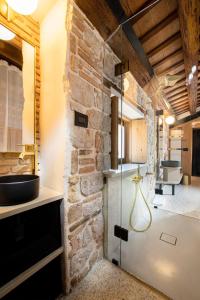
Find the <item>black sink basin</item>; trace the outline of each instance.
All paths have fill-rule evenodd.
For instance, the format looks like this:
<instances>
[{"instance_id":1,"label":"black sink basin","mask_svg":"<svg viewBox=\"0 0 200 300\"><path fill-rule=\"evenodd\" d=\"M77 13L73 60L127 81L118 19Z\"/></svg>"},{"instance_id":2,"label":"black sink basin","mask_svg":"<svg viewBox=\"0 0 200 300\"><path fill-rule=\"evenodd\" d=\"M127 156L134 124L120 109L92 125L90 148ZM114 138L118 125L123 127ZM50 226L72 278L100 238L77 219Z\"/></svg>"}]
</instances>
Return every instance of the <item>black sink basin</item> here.
<instances>
[{"instance_id":1,"label":"black sink basin","mask_svg":"<svg viewBox=\"0 0 200 300\"><path fill-rule=\"evenodd\" d=\"M39 193L39 176L33 175L12 175L8 176L4 176L0 177L0 206L6 206L15 205L27 202L32 200L38 197Z\"/></svg>"}]
</instances>

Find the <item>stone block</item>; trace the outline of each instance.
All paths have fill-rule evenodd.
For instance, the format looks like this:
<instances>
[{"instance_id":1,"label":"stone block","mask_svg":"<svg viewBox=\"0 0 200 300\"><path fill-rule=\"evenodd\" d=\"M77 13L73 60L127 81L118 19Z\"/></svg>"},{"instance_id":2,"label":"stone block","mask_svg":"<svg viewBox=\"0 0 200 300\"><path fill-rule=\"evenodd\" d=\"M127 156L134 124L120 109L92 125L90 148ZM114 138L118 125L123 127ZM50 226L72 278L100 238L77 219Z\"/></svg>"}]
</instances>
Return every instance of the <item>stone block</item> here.
<instances>
[{"instance_id":1,"label":"stone block","mask_svg":"<svg viewBox=\"0 0 200 300\"><path fill-rule=\"evenodd\" d=\"M79 181L79 176L77 175L73 175L75 176L69 176L68 180L69 184L74 185L78 183Z\"/></svg>"},{"instance_id":2,"label":"stone block","mask_svg":"<svg viewBox=\"0 0 200 300\"><path fill-rule=\"evenodd\" d=\"M72 175L77 173L78 171L78 150L73 150L71 154L71 173Z\"/></svg>"},{"instance_id":3,"label":"stone block","mask_svg":"<svg viewBox=\"0 0 200 300\"><path fill-rule=\"evenodd\" d=\"M88 196L92 194L96 193L102 190L103 186L103 175L99 173L95 173L97 174L93 174L82 176L81 179L81 193L86 196Z\"/></svg>"},{"instance_id":4,"label":"stone block","mask_svg":"<svg viewBox=\"0 0 200 300\"><path fill-rule=\"evenodd\" d=\"M89 155L93 153L93 150L81 149L80 151L79 149L79 154L80 156L84 156Z\"/></svg>"},{"instance_id":5,"label":"stone block","mask_svg":"<svg viewBox=\"0 0 200 300\"><path fill-rule=\"evenodd\" d=\"M68 214L68 220L69 224L71 224L78 221L82 216L82 205L80 204L75 204L77 205L72 205L69 207Z\"/></svg>"},{"instance_id":6,"label":"stone block","mask_svg":"<svg viewBox=\"0 0 200 300\"><path fill-rule=\"evenodd\" d=\"M103 170L109 170L111 167L111 158L109 154L105 155L104 154L103 163Z\"/></svg>"},{"instance_id":7,"label":"stone block","mask_svg":"<svg viewBox=\"0 0 200 300\"><path fill-rule=\"evenodd\" d=\"M96 89L94 91L94 104L95 108L97 108L99 110L103 111L104 105L102 97L102 92Z\"/></svg>"},{"instance_id":8,"label":"stone block","mask_svg":"<svg viewBox=\"0 0 200 300\"><path fill-rule=\"evenodd\" d=\"M88 113L89 123L89 127L97 130L102 130L103 126L103 117L102 113L96 110L92 109L93 110L88 110L87 115Z\"/></svg>"},{"instance_id":9,"label":"stone block","mask_svg":"<svg viewBox=\"0 0 200 300\"><path fill-rule=\"evenodd\" d=\"M71 95L73 99L81 104L86 107L90 107L93 106L94 102L94 89L92 86L79 76L70 73L70 83Z\"/></svg>"},{"instance_id":10,"label":"stone block","mask_svg":"<svg viewBox=\"0 0 200 300\"><path fill-rule=\"evenodd\" d=\"M79 165L83 166L81 165L88 165L96 163L95 162L93 158L80 158L79 161Z\"/></svg>"},{"instance_id":11,"label":"stone block","mask_svg":"<svg viewBox=\"0 0 200 300\"><path fill-rule=\"evenodd\" d=\"M111 132L111 120L110 116L106 115L104 115L103 120L103 131L107 132Z\"/></svg>"},{"instance_id":12,"label":"stone block","mask_svg":"<svg viewBox=\"0 0 200 300\"><path fill-rule=\"evenodd\" d=\"M105 151L104 150L104 138L102 133L98 131L97 131L95 135L95 145L96 151L97 153Z\"/></svg>"},{"instance_id":13,"label":"stone block","mask_svg":"<svg viewBox=\"0 0 200 300\"><path fill-rule=\"evenodd\" d=\"M104 155L102 153L98 153L96 157L96 167L97 171L103 171L104 169Z\"/></svg>"},{"instance_id":14,"label":"stone block","mask_svg":"<svg viewBox=\"0 0 200 300\"><path fill-rule=\"evenodd\" d=\"M90 256L91 253L93 249L93 247L92 243L89 243L87 246L87 247L81 249L72 257L70 267L70 275L73 276L76 274L80 274L80 272L85 266L87 261Z\"/></svg>"},{"instance_id":15,"label":"stone block","mask_svg":"<svg viewBox=\"0 0 200 300\"><path fill-rule=\"evenodd\" d=\"M81 201L80 189L80 185L78 182L77 184L73 184L69 185L68 192L68 201L71 203L73 203Z\"/></svg>"},{"instance_id":16,"label":"stone block","mask_svg":"<svg viewBox=\"0 0 200 300\"><path fill-rule=\"evenodd\" d=\"M102 204L103 206L102 199L103 198L98 198L94 200L89 202L83 203L83 216L86 217L91 216L102 209Z\"/></svg>"},{"instance_id":17,"label":"stone block","mask_svg":"<svg viewBox=\"0 0 200 300\"><path fill-rule=\"evenodd\" d=\"M85 128L74 126L72 130L72 135L71 137L72 141L72 145L76 148L92 148L94 145L94 134L93 130L86 128Z\"/></svg>"},{"instance_id":18,"label":"stone block","mask_svg":"<svg viewBox=\"0 0 200 300\"><path fill-rule=\"evenodd\" d=\"M103 148L104 150L103 149L104 154L107 154L111 152L111 137L110 133L105 133L103 136L103 142L104 146Z\"/></svg>"},{"instance_id":19,"label":"stone block","mask_svg":"<svg viewBox=\"0 0 200 300\"><path fill-rule=\"evenodd\" d=\"M103 234L104 222L102 213L99 214L99 215L94 218L92 226L92 231L94 240L95 240L98 245L102 244L103 238Z\"/></svg>"},{"instance_id":20,"label":"stone block","mask_svg":"<svg viewBox=\"0 0 200 300\"><path fill-rule=\"evenodd\" d=\"M104 113L108 114L109 116L111 113L111 99L107 94L103 93L103 109Z\"/></svg>"},{"instance_id":21,"label":"stone block","mask_svg":"<svg viewBox=\"0 0 200 300\"><path fill-rule=\"evenodd\" d=\"M79 174L83 174L90 173L95 171L95 166L85 166L80 168L79 169Z\"/></svg>"}]
</instances>

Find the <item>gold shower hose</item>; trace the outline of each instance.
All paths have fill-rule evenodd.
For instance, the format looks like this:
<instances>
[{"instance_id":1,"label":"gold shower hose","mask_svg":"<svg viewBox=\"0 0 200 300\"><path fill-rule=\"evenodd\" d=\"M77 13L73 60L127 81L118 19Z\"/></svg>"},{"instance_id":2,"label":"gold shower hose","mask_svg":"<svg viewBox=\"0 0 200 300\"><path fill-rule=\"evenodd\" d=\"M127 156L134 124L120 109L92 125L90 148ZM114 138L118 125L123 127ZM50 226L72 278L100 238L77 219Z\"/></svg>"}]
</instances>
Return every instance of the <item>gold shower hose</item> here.
<instances>
[{"instance_id":1,"label":"gold shower hose","mask_svg":"<svg viewBox=\"0 0 200 300\"><path fill-rule=\"evenodd\" d=\"M143 178L140 174L140 170L138 165L138 169L137 174L133 176L132 180L135 184L135 193L133 198L133 202L129 218L129 225L131 229L132 230L136 232L143 232L147 231L150 227L152 223L152 214L146 198L145 197L141 189L140 182ZM142 197L147 208L149 213L149 221L146 227L142 228L143 229L138 229L132 225L132 218L134 211L136 203L138 192L138 191L141 193Z\"/></svg>"}]
</instances>

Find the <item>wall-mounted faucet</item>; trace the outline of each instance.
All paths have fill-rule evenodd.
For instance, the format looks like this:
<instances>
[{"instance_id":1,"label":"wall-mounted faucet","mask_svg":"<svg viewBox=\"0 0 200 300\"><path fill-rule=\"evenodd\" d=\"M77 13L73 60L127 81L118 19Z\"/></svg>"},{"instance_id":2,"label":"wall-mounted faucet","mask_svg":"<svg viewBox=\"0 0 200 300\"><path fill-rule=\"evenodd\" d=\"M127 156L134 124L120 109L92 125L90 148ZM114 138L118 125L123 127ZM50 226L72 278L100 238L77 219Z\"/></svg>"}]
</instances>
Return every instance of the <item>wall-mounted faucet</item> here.
<instances>
[{"instance_id":1,"label":"wall-mounted faucet","mask_svg":"<svg viewBox=\"0 0 200 300\"><path fill-rule=\"evenodd\" d=\"M23 146L22 151L19 155L19 160L24 160L26 156L31 156L33 157L32 164L32 172L33 174L37 174L38 172L38 148L37 144L26 144L22 145L17 145L19 146Z\"/></svg>"}]
</instances>

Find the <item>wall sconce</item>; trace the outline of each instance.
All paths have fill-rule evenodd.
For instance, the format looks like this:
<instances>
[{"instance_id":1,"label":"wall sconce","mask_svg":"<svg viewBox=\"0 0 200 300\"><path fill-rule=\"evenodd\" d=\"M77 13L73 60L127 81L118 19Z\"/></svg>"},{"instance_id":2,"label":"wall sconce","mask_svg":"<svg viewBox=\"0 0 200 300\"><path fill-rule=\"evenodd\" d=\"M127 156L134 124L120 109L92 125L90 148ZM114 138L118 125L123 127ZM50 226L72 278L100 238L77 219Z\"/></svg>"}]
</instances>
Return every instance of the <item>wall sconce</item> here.
<instances>
[{"instance_id":1,"label":"wall sconce","mask_svg":"<svg viewBox=\"0 0 200 300\"><path fill-rule=\"evenodd\" d=\"M15 34L11 31L2 25L0 23L0 40L3 40L8 41L13 39L14 37L15 39Z\"/></svg>"},{"instance_id":2,"label":"wall sconce","mask_svg":"<svg viewBox=\"0 0 200 300\"><path fill-rule=\"evenodd\" d=\"M33 13L37 8L38 4L38 0L6 0L7 4L16 12L23 15L29 15Z\"/></svg>"},{"instance_id":3,"label":"wall sconce","mask_svg":"<svg viewBox=\"0 0 200 300\"><path fill-rule=\"evenodd\" d=\"M165 119L166 124L171 125L175 123L175 117L173 116L167 116Z\"/></svg>"}]
</instances>

